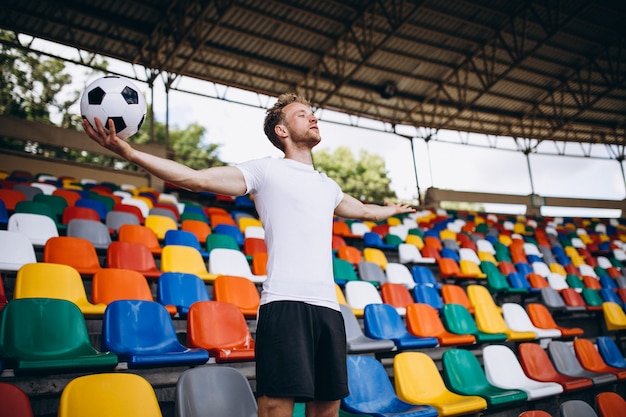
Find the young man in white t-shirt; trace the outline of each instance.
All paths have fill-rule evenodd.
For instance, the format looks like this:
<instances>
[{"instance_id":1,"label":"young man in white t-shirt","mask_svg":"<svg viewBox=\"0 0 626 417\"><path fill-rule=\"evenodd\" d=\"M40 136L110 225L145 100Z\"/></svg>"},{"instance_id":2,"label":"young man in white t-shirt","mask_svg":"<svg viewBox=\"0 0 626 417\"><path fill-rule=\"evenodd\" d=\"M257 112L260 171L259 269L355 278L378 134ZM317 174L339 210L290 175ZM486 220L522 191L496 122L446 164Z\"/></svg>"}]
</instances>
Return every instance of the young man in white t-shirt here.
<instances>
[{"instance_id":1,"label":"young man in white t-shirt","mask_svg":"<svg viewBox=\"0 0 626 417\"><path fill-rule=\"evenodd\" d=\"M306 417L337 417L341 398L348 395L346 364L345 329L335 293L332 265L332 222L335 215L345 218L378 221L393 215L414 211L406 205L389 204L385 206L366 204L342 192L336 182L313 169L312 150L321 140L317 120L307 100L297 95L288 93L280 96L274 106L267 111L264 130L270 141L285 154L284 159L265 158L231 166L195 170L173 161L138 151L116 136L113 124L109 123L109 135L98 122L95 130L84 120L83 125L88 135L101 145L166 181L192 191L204 191L233 196L249 193L253 195L256 209L263 224L268 251L267 278L263 285L256 337L257 394L260 417L291 417L295 401L306 401Z\"/></svg>"}]
</instances>

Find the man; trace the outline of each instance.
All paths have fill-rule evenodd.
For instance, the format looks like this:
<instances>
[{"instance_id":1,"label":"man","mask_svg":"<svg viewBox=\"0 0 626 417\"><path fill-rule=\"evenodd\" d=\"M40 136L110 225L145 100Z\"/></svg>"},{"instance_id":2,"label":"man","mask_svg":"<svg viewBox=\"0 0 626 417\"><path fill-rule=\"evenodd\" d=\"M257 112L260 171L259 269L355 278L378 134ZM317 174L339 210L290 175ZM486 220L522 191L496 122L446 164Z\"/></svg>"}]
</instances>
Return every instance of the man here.
<instances>
[{"instance_id":1,"label":"man","mask_svg":"<svg viewBox=\"0 0 626 417\"><path fill-rule=\"evenodd\" d=\"M249 193L253 195L256 208L265 229L265 238L268 249L267 279L263 284L256 336L256 374L259 417L291 417L295 401L307 401L306 411L307 417L337 417L341 398L348 395L346 360L345 329L335 293L332 265L332 224L334 215L346 218L377 221L393 215L413 211L409 206L392 204L383 206L367 204L343 193L335 182L313 169L312 150L321 140L317 120L308 102L298 95L287 93L280 96L274 106L267 111L264 130L270 141L285 154L284 159L267 158L249 161L238 165L195 170L175 162L138 151L116 136L112 122L108 135L98 121L95 130L85 120L83 125L88 135L95 141L164 180L193 191L205 191L234 196Z\"/></svg>"}]
</instances>

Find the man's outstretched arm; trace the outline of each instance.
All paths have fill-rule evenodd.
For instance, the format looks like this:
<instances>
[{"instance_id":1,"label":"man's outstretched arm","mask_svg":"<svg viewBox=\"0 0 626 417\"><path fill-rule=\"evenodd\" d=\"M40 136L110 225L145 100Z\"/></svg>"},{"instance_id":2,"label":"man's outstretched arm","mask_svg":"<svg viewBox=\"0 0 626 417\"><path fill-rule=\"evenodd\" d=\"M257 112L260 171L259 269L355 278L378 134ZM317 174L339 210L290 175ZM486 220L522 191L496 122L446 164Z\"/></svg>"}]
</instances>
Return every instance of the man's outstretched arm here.
<instances>
[{"instance_id":1,"label":"man's outstretched arm","mask_svg":"<svg viewBox=\"0 0 626 417\"><path fill-rule=\"evenodd\" d=\"M386 203L385 205L365 204L350 195L345 194L342 200L335 210L335 214L341 217L346 218L360 220L379 221L397 214L410 213L416 211L411 207L404 204Z\"/></svg>"},{"instance_id":2,"label":"man's outstretched arm","mask_svg":"<svg viewBox=\"0 0 626 417\"><path fill-rule=\"evenodd\" d=\"M92 127L87 120L83 120L83 126L88 136L100 145L132 163L136 164L160 179L177 185L185 189L197 192L204 191L233 196L245 194L246 190L245 180L240 170L234 167L227 166L210 168L202 170L196 170L174 161L149 154L135 149L127 142L119 138L116 134L113 121L109 121L109 133L107 133L100 121L96 118L96 127Z\"/></svg>"}]
</instances>

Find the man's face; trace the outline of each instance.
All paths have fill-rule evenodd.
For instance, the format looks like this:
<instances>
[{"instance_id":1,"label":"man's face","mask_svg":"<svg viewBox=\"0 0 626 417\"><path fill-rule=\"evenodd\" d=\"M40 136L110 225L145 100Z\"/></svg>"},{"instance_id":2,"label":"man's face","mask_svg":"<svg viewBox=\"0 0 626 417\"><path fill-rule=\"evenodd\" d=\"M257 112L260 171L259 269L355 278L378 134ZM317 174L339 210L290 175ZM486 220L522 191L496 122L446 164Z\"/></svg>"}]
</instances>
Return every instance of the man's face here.
<instances>
[{"instance_id":1,"label":"man's face","mask_svg":"<svg viewBox=\"0 0 626 417\"><path fill-rule=\"evenodd\" d=\"M312 112L309 106L301 103L292 103L284 107L283 112L285 115L285 125L288 129L289 135L293 143L299 145L305 145L311 148L318 144L321 140L319 129L317 124L318 120L316 116Z\"/></svg>"}]
</instances>

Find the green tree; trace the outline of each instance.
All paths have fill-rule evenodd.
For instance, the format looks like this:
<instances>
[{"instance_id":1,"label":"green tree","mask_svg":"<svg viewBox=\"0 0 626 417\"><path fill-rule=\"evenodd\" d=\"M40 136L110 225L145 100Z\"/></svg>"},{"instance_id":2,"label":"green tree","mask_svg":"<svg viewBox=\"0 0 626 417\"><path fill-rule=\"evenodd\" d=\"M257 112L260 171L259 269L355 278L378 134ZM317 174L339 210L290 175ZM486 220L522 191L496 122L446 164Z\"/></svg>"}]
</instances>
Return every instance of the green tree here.
<instances>
[{"instance_id":1,"label":"green tree","mask_svg":"<svg viewBox=\"0 0 626 417\"><path fill-rule=\"evenodd\" d=\"M371 154L364 150L359 151L358 161L348 147L338 147L331 153L327 148L314 152L314 161L317 169L325 173L339 184L344 192L364 201L370 201L381 202L389 199L394 200L398 198L390 186L391 180L389 179L383 158L378 155Z\"/></svg>"}]
</instances>

